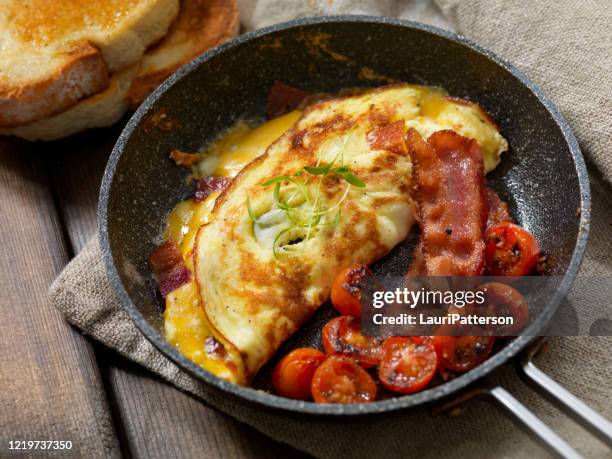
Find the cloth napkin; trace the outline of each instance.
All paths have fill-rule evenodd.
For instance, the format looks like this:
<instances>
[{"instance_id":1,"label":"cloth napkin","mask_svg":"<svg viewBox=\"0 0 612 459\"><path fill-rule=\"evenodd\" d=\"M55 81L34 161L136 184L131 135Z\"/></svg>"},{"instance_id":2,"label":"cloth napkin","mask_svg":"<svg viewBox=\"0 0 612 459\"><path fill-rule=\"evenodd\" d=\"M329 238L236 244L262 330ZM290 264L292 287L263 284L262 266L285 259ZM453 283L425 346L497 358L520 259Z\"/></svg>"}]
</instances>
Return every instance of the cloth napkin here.
<instances>
[{"instance_id":1,"label":"cloth napkin","mask_svg":"<svg viewBox=\"0 0 612 459\"><path fill-rule=\"evenodd\" d=\"M575 0L521 2L501 0L438 0L436 5L426 1L375 0L240 0L243 27L247 30L298 17L327 14L374 14L407 18L457 30L514 63L542 87L570 121L590 164L593 199L591 238L581 273L572 291L571 300L576 305L590 305L596 301L608 303L612 295L612 283L600 279L612 279L612 204L610 184L612 177L611 133L612 115L612 45L610 8L601 1L580 2ZM460 416L434 415L424 408L392 415L334 421L325 418L297 419L244 406L211 391L160 354L135 327L115 296L105 273L97 240L95 236L54 282L50 291L52 301L71 323L98 341L139 363L181 389L275 439L318 457L476 457L541 457L546 453L488 403L476 401L469 402ZM543 370L605 416L611 419L612 343L611 337L551 337L551 347L536 361ZM510 368L505 368L491 376L491 381L508 389L565 439L587 457L609 457L611 451L522 384Z\"/></svg>"}]
</instances>

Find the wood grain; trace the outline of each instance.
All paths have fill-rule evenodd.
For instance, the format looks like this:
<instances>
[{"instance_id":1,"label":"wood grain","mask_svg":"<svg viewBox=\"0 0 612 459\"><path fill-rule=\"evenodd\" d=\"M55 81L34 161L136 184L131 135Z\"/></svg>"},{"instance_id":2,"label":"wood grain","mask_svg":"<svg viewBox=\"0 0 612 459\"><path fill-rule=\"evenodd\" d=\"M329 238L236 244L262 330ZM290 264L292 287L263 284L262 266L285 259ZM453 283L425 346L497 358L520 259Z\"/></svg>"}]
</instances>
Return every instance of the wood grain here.
<instances>
[{"instance_id":1,"label":"wood grain","mask_svg":"<svg viewBox=\"0 0 612 459\"><path fill-rule=\"evenodd\" d=\"M209 407L161 380L145 370L108 349L96 350L103 376L109 395L119 434L131 456L153 458L178 457L225 457L230 458L263 457L299 457L303 455L289 447L269 439L251 428ZM78 252L95 232L98 193L104 166L120 128L113 128L108 130L92 132L63 143L61 154L48 158L54 188L59 199L59 209L74 252Z\"/></svg>"},{"instance_id":2,"label":"wood grain","mask_svg":"<svg viewBox=\"0 0 612 459\"><path fill-rule=\"evenodd\" d=\"M0 367L0 456L8 455L8 440L71 440L73 445L69 455L76 457L118 457L120 453L99 371L89 342L67 324L61 314L48 303L47 294L49 285L68 260L68 254L47 176L45 165L38 153L39 146L0 138L0 242L2 249L0 260L0 358L2 363Z\"/></svg>"}]
</instances>

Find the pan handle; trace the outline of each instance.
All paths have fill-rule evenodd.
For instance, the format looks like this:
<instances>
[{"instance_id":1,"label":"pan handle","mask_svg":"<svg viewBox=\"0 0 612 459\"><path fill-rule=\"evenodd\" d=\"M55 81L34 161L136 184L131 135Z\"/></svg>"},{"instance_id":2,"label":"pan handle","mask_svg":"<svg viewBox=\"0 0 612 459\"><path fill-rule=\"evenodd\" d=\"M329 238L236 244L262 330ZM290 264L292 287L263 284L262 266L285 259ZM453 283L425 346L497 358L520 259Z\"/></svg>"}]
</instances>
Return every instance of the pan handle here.
<instances>
[{"instance_id":1,"label":"pan handle","mask_svg":"<svg viewBox=\"0 0 612 459\"><path fill-rule=\"evenodd\" d=\"M519 375L526 383L544 396L561 410L605 443L608 447L612 448L612 423L598 413L568 391L537 367L531 358L540 351L546 343L542 339L536 346L522 357L517 366Z\"/></svg>"},{"instance_id":2,"label":"pan handle","mask_svg":"<svg viewBox=\"0 0 612 459\"><path fill-rule=\"evenodd\" d=\"M539 392L575 421L584 427L595 436L604 442L608 447L612 448L612 423L569 392L537 367L532 359L545 348L546 343L545 339L539 339L529 348L517 362L517 371L522 380ZM551 453L558 457L575 459L583 457L555 432L509 392L501 386L484 384L477 387L457 398L433 410L433 414L446 412L451 413L467 401L474 398L483 398L494 403L539 443Z\"/></svg>"},{"instance_id":3,"label":"pan handle","mask_svg":"<svg viewBox=\"0 0 612 459\"><path fill-rule=\"evenodd\" d=\"M568 459L579 459L583 457L531 411L501 386L495 386L482 392L485 395L494 402L534 439L555 456Z\"/></svg>"}]
</instances>

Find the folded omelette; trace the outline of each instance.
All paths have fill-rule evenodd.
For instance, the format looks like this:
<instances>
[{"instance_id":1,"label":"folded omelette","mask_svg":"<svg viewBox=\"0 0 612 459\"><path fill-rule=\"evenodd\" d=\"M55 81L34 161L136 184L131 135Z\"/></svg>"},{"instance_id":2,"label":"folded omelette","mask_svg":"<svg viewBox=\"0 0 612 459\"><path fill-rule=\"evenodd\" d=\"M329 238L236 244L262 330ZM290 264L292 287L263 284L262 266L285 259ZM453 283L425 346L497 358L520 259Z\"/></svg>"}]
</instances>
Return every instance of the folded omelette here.
<instances>
[{"instance_id":1,"label":"folded omelette","mask_svg":"<svg viewBox=\"0 0 612 459\"><path fill-rule=\"evenodd\" d=\"M443 99L439 95L427 104L423 87L399 85L377 89L364 93L322 101L308 107L294 125L271 145L264 154L247 165L217 199L208 224L201 226L196 237L194 252L194 273L205 315L216 340L223 345L237 381L248 382L284 341L328 299L333 280L344 268L356 264L370 264L384 256L406 237L414 221L409 195L410 160L400 149L386 145L393 140L393 129L385 133L384 127L399 126L404 130L414 124L423 131L444 127L467 131L473 126L487 132L469 132L484 145L491 136L495 139L486 158L490 169L496 165L506 145L494 126L482 121L479 107L455 103L437 103ZM382 129L382 137L372 138Z\"/></svg>"}]
</instances>

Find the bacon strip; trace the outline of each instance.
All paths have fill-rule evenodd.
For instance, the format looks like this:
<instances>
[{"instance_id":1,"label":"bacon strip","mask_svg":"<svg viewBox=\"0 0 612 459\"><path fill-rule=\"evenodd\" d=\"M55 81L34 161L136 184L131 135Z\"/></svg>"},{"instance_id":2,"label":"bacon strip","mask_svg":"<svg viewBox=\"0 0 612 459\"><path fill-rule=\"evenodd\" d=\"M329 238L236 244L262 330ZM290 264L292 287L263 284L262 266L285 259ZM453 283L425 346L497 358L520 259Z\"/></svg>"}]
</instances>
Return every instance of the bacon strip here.
<instances>
[{"instance_id":1,"label":"bacon strip","mask_svg":"<svg viewBox=\"0 0 612 459\"><path fill-rule=\"evenodd\" d=\"M189 153L181 151L177 149L171 151L169 157L174 161L176 165L188 168L192 166L201 159L201 155L196 153Z\"/></svg>"},{"instance_id":2,"label":"bacon strip","mask_svg":"<svg viewBox=\"0 0 612 459\"><path fill-rule=\"evenodd\" d=\"M292 111L300 106L304 99L310 95L309 93L298 88L290 86L279 81L275 80L267 98L267 107L266 112L268 119L272 119Z\"/></svg>"},{"instance_id":3,"label":"bacon strip","mask_svg":"<svg viewBox=\"0 0 612 459\"><path fill-rule=\"evenodd\" d=\"M498 223L505 222L513 222L513 219L510 213L509 208L507 203L501 200L497 193L491 189L487 187L487 197L488 211L487 228L488 228Z\"/></svg>"},{"instance_id":4,"label":"bacon strip","mask_svg":"<svg viewBox=\"0 0 612 459\"><path fill-rule=\"evenodd\" d=\"M204 348L207 355L211 358L219 360L224 360L227 356L227 352L225 348L217 339L212 336L208 336L205 340Z\"/></svg>"},{"instance_id":5,"label":"bacon strip","mask_svg":"<svg viewBox=\"0 0 612 459\"><path fill-rule=\"evenodd\" d=\"M425 258L423 250L423 242L424 241L420 240L414 250L411 264L407 273L407 277L417 277L426 275L426 269Z\"/></svg>"},{"instance_id":6,"label":"bacon strip","mask_svg":"<svg viewBox=\"0 0 612 459\"><path fill-rule=\"evenodd\" d=\"M405 155L408 153L408 148L406 142L406 128L404 120L399 120L384 126L376 126L365 135L371 150L386 150L396 154Z\"/></svg>"},{"instance_id":7,"label":"bacon strip","mask_svg":"<svg viewBox=\"0 0 612 459\"><path fill-rule=\"evenodd\" d=\"M418 273L422 275L474 276L482 274L484 269L484 233L488 211L484 178L483 157L477 142L461 136L453 131L440 131L432 134L426 142L413 128L407 132L407 142L412 161L413 196L421 229L420 241L416 249L423 252L415 257L415 266L409 270L409 274Z\"/></svg>"},{"instance_id":8,"label":"bacon strip","mask_svg":"<svg viewBox=\"0 0 612 459\"><path fill-rule=\"evenodd\" d=\"M149 258L149 262L157 282L159 291L164 298L171 292L191 280L191 273L185 265L177 243L173 240L169 240L154 249Z\"/></svg>"},{"instance_id":9,"label":"bacon strip","mask_svg":"<svg viewBox=\"0 0 612 459\"><path fill-rule=\"evenodd\" d=\"M209 178L199 179L196 182L196 190L194 196L194 201L199 202L203 201L211 194L218 191L220 192L224 190L228 187L231 182L231 177L207 177Z\"/></svg>"}]
</instances>

